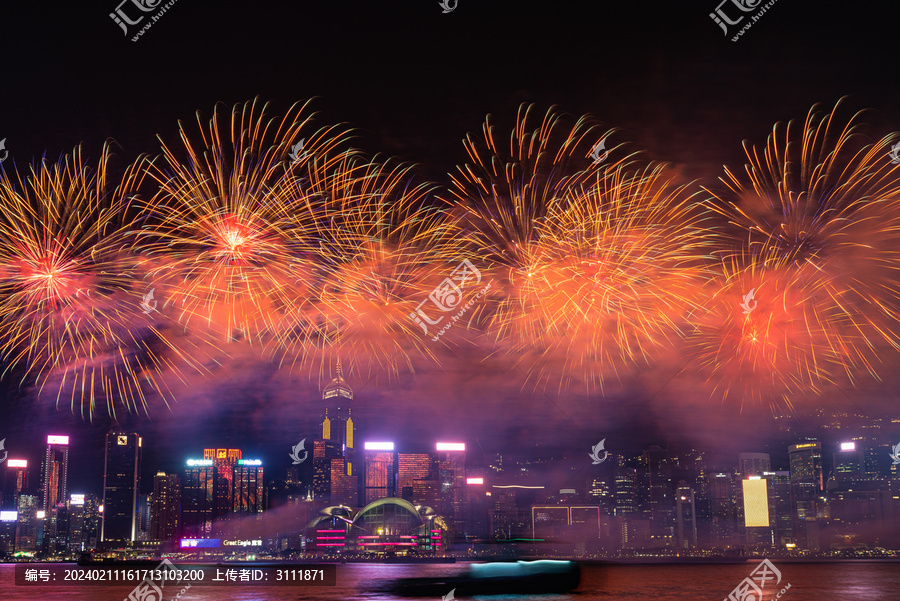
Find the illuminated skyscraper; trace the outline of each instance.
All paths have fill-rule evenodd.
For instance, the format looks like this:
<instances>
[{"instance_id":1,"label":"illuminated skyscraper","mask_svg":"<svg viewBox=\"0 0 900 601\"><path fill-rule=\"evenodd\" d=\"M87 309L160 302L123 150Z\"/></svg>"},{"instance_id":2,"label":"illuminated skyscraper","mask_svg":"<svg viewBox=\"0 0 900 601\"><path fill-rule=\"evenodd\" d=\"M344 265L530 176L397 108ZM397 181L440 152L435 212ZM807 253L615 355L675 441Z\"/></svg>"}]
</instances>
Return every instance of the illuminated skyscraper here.
<instances>
[{"instance_id":1,"label":"illuminated skyscraper","mask_svg":"<svg viewBox=\"0 0 900 601\"><path fill-rule=\"evenodd\" d=\"M5 465L2 494L2 504L0 508L4 510L16 511L18 506L18 499L25 491L28 487L28 468L27 460L21 459L8 459ZM0 464L0 468L4 467Z\"/></svg>"},{"instance_id":2,"label":"illuminated skyscraper","mask_svg":"<svg viewBox=\"0 0 900 601\"><path fill-rule=\"evenodd\" d=\"M821 442L808 440L804 442L789 446L792 514L792 532L797 544L802 548L818 550L817 502L824 489L821 449Z\"/></svg>"},{"instance_id":3,"label":"illuminated skyscraper","mask_svg":"<svg viewBox=\"0 0 900 601\"><path fill-rule=\"evenodd\" d=\"M337 365L337 377L330 382L323 390L324 409L325 413L322 422L322 439L331 440L340 443L342 450L354 448L354 427L351 415L351 405L353 398L353 392L349 385L343 377L340 361Z\"/></svg>"},{"instance_id":4,"label":"illuminated skyscraper","mask_svg":"<svg viewBox=\"0 0 900 601\"><path fill-rule=\"evenodd\" d=\"M116 431L112 431L106 434L106 447L104 472L103 513L101 529L101 541L105 542L122 543L135 540L138 532L138 503L142 438L136 434Z\"/></svg>"},{"instance_id":5,"label":"illuminated skyscraper","mask_svg":"<svg viewBox=\"0 0 900 601\"><path fill-rule=\"evenodd\" d=\"M41 497L42 510L47 511L60 505L64 505L67 500L67 484L69 436L51 435L47 439L47 447L42 468Z\"/></svg>"},{"instance_id":6,"label":"illuminated skyscraper","mask_svg":"<svg viewBox=\"0 0 900 601\"><path fill-rule=\"evenodd\" d=\"M181 529L182 537L191 538L198 538L209 537L212 532L212 526L216 516L216 507L215 488L217 471L212 459L189 459L186 463L182 485L181 514Z\"/></svg>"},{"instance_id":7,"label":"illuminated skyscraper","mask_svg":"<svg viewBox=\"0 0 900 601\"><path fill-rule=\"evenodd\" d=\"M382 498L395 496L395 463L394 442L366 442L364 445L365 453L364 457L365 463L364 504L368 504Z\"/></svg>"},{"instance_id":8,"label":"illuminated skyscraper","mask_svg":"<svg viewBox=\"0 0 900 601\"><path fill-rule=\"evenodd\" d=\"M428 480L433 478L435 467L435 456L425 453L400 453L398 456L398 492L400 497L409 501L416 503L422 503L422 500L414 497L414 484L416 480Z\"/></svg>"},{"instance_id":9,"label":"illuminated skyscraper","mask_svg":"<svg viewBox=\"0 0 900 601\"><path fill-rule=\"evenodd\" d=\"M679 486L676 490L675 498L676 502L677 530L677 546L679 550L693 549L697 547L697 526L695 506L695 498L693 489L688 486Z\"/></svg>"},{"instance_id":10,"label":"illuminated skyscraper","mask_svg":"<svg viewBox=\"0 0 900 601\"><path fill-rule=\"evenodd\" d=\"M359 506L358 486L358 476L346 474L348 466L344 458L331 459L331 498L330 505L344 505L350 507L355 507Z\"/></svg>"},{"instance_id":11,"label":"illuminated skyscraper","mask_svg":"<svg viewBox=\"0 0 900 601\"><path fill-rule=\"evenodd\" d=\"M341 445L338 441L326 440L315 440L313 444L313 493L317 503L331 505L332 480L331 459L343 458Z\"/></svg>"},{"instance_id":12,"label":"illuminated skyscraper","mask_svg":"<svg viewBox=\"0 0 900 601\"><path fill-rule=\"evenodd\" d=\"M242 459L242 451L238 449L208 448L204 450L204 459L212 460L216 470L216 481L214 494L216 507L216 518L223 517L232 512L233 467Z\"/></svg>"},{"instance_id":13,"label":"illuminated skyscraper","mask_svg":"<svg viewBox=\"0 0 900 601\"><path fill-rule=\"evenodd\" d=\"M436 446L437 456L438 476L441 486L441 507L437 511L448 521L454 524L454 532L461 533L465 531L466 474L466 447L464 442L438 442Z\"/></svg>"},{"instance_id":14,"label":"illuminated skyscraper","mask_svg":"<svg viewBox=\"0 0 900 601\"><path fill-rule=\"evenodd\" d=\"M174 541L178 536L180 522L181 504L181 483L177 474L168 474L159 471L154 478L150 517L150 540L164 542Z\"/></svg>"},{"instance_id":15,"label":"illuminated skyscraper","mask_svg":"<svg viewBox=\"0 0 900 601\"><path fill-rule=\"evenodd\" d=\"M856 442L845 442L840 444L840 450L833 455L834 475L836 482L838 486L848 483L853 479L863 477L865 466L864 454L862 448L859 447Z\"/></svg>"},{"instance_id":16,"label":"illuminated skyscraper","mask_svg":"<svg viewBox=\"0 0 900 601\"><path fill-rule=\"evenodd\" d=\"M264 469L260 460L250 459L240 459L233 469L233 484L232 509L235 514L246 513L262 513L266 508L266 490L264 484Z\"/></svg>"},{"instance_id":17,"label":"illuminated skyscraper","mask_svg":"<svg viewBox=\"0 0 900 601\"><path fill-rule=\"evenodd\" d=\"M676 523L674 491L676 487L673 481L673 474L677 466L677 455L654 445L643 452L643 458L647 468L649 491L646 508L650 520L651 534L655 546L670 546L675 544L675 531Z\"/></svg>"}]
</instances>

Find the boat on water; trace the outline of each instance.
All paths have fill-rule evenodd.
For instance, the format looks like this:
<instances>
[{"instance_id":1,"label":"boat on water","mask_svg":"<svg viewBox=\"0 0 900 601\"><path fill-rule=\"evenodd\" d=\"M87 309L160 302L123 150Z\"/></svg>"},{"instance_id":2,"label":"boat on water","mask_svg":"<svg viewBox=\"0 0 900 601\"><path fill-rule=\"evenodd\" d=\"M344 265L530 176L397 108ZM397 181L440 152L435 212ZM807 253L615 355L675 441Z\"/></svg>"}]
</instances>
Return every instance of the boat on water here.
<instances>
[{"instance_id":1,"label":"boat on water","mask_svg":"<svg viewBox=\"0 0 900 601\"><path fill-rule=\"evenodd\" d=\"M371 581L366 588L371 592L384 593L407 597L419 597L442 598L453 590L456 597L467 597L482 595L543 594L563 593L576 589L580 581L580 570L578 564L572 561L538 560L529 561L478 563L470 565L468 574L462 576L396 579Z\"/></svg>"}]
</instances>

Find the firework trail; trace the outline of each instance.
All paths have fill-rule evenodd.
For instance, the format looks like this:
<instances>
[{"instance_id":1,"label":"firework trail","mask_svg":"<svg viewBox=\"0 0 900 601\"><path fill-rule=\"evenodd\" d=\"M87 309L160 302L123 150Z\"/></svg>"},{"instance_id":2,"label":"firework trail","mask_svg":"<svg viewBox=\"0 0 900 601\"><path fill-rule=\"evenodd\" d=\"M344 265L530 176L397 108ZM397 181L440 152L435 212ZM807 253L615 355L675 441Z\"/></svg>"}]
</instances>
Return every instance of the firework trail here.
<instances>
[{"instance_id":1,"label":"firework trail","mask_svg":"<svg viewBox=\"0 0 900 601\"><path fill-rule=\"evenodd\" d=\"M823 384L854 383L862 372L876 378L880 353L897 345L900 292L900 179L888 155L893 135L867 146L857 132L857 114L845 123L836 118L839 102L830 113L820 114L814 106L803 123L777 124L763 151L745 144L748 163L743 177L726 169L727 194L713 194L712 209L727 218L730 230L721 232L722 273L714 283L714 297L722 305L712 310L716 316L691 344L700 349L701 363L713 370L714 389L726 395L741 396L755 403L765 396L772 403L789 403L788 397L804 388L814 392ZM743 295L755 288L760 308L745 316L739 307Z\"/></svg>"},{"instance_id":2,"label":"firework trail","mask_svg":"<svg viewBox=\"0 0 900 601\"><path fill-rule=\"evenodd\" d=\"M652 362L652 356L670 346L684 331L684 317L695 307L692 298L707 275L704 261L708 256L707 211L699 210L684 186L675 185L661 166L637 167L629 156L599 164L591 161L587 150L597 137L582 117L570 129L550 110L536 130L528 131L529 111L520 111L509 154L504 156L496 143L493 128L486 124L484 148L470 138L465 145L474 164L461 167L452 191L465 208L460 220L468 242L491 260L491 276L499 280L501 292L484 312L487 328L518 357L518 362L534 381L559 379L561 387L580 381L586 388L603 390L605 381L622 377L624 371Z\"/></svg>"},{"instance_id":3,"label":"firework trail","mask_svg":"<svg viewBox=\"0 0 900 601\"><path fill-rule=\"evenodd\" d=\"M165 312L196 334L208 334L216 341L242 340L267 343L270 338L284 344L285 315L293 313L310 297L310 285L316 278L307 243L316 232L317 223L304 182L318 178L316 172L330 169L350 153L346 146L350 134L336 126L313 130L307 104L293 106L281 121L267 118L265 107L254 101L237 105L230 111L217 106L206 130L198 113L199 135L195 140L180 123L180 137L185 158L180 159L174 147L163 143L163 164L155 164L148 170L159 189L143 207L148 217L139 235L139 247L145 258L146 278L164 290Z\"/></svg>"},{"instance_id":4,"label":"firework trail","mask_svg":"<svg viewBox=\"0 0 900 601\"><path fill-rule=\"evenodd\" d=\"M297 242L311 249L318 276L313 313L306 312L301 326L293 329L294 342L288 355L292 364L309 366L321 376L329 373L339 358L350 371L373 376L385 373L391 379L406 370L414 372L417 358L433 358L435 346L409 316L434 286L445 263L459 255L459 236L445 218L444 209L433 195L434 185L414 182L408 165L349 157L334 169L317 171L314 178L295 181L297 189L294 195L304 195L310 215L315 217L315 233L295 229L293 234L306 236Z\"/></svg>"},{"instance_id":5,"label":"firework trail","mask_svg":"<svg viewBox=\"0 0 900 601\"><path fill-rule=\"evenodd\" d=\"M90 418L102 404L114 419L118 408L129 411L148 408L148 391L152 391L168 403L167 387L162 372L173 367L171 360L156 353L167 345L142 320L132 278L133 256L129 258L127 232L133 225L134 214L125 200L142 176L137 163L129 168L117 188L107 194L108 145L104 146L97 169L91 169L83 159L80 147L54 165L44 160L37 166L31 166L25 178L3 172L0 181L0 302L0 354L5 364L4 375L22 368L22 382L33 381L41 394L53 394L58 405L68 403L72 410Z\"/></svg>"}]
</instances>

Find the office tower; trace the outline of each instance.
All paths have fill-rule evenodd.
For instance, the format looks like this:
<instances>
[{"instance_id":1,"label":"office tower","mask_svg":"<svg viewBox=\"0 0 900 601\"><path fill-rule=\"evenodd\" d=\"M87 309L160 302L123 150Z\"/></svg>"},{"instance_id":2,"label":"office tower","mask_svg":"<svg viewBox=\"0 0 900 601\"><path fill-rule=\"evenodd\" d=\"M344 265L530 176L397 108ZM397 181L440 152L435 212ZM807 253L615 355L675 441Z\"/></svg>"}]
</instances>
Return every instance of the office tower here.
<instances>
[{"instance_id":1,"label":"office tower","mask_svg":"<svg viewBox=\"0 0 900 601\"><path fill-rule=\"evenodd\" d=\"M262 513L266 508L266 490L264 484L264 470L261 460L255 459L240 459L233 469L233 487L232 510L235 514Z\"/></svg>"},{"instance_id":2,"label":"office tower","mask_svg":"<svg viewBox=\"0 0 900 601\"><path fill-rule=\"evenodd\" d=\"M677 488L675 496L676 500L677 532L677 546L678 550L692 549L697 547L697 526L694 491L691 487L682 485Z\"/></svg>"},{"instance_id":3,"label":"office tower","mask_svg":"<svg viewBox=\"0 0 900 601\"><path fill-rule=\"evenodd\" d=\"M737 499L735 483L735 479L739 477L734 474L718 472L710 474L708 485L709 522L708 539L710 545L716 548L728 548L734 543L734 539L737 516Z\"/></svg>"},{"instance_id":4,"label":"office tower","mask_svg":"<svg viewBox=\"0 0 900 601\"><path fill-rule=\"evenodd\" d=\"M378 499L395 496L395 464L394 442L365 442L364 447L365 473L364 490L364 504L366 505Z\"/></svg>"},{"instance_id":5,"label":"office tower","mask_svg":"<svg viewBox=\"0 0 900 601\"><path fill-rule=\"evenodd\" d=\"M186 538L198 538L209 537L212 532L213 523L216 517L216 500L215 496L216 470L212 459L188 459L182 481L181 514L181 537Z\"/></svg>"},{"instance_id":6,"label":"office tower","mask_svg":"<svg viewBox=\"0 0 900 601\"><path fill-rule=\"evenodd\" d=\"M739 453L739 467L742 479L745 479L751 476L762 476L764 472L771 471L770 455L766 453Z\"/></svg>"},{"instance_id":7,"label":"office tower","mask_svg":"<svg viewBox=\"0 0 900 601\"><path fill-rule=\"evenodd\" d=\"M776 545L783 546L789 543L793 543L791 494L790 471L770 471L763 474L763 478L769 481L768 491L769 495L769 504L770 521L774 526L774 541Z\"/></svg>"},{"instance_id":8,"label":"office tower","mask_svg":"<svg viewBox=\"0 0 900 601\"><path fill-rule=\"evenodd\" d=\"M657 446L652 446L643 452L643 458L647 468L649 494L646 505L646 512L651 521L651 537L653 541L653 546L660 547L674 544L676 522L673 474L677 465L677 456Z\"/></svg>"},{"instance_id":9,"label":"office tower","mask_svg":"<svg viewBox=\"0 0 900 601\"><path fill-rule=\"evenodd\" d=\"M44 522L46 513L41 507L38 496L34 495L23 494L19 496L17 512L13 512L17 519L13 524L13 531L15 539L15 551L33 554L40 550L43 545Z\"/></svg>"},{"instance_id":10,"label":"office tower","mask_svg":"<svg viewBox=\"0 0 900 601\"><path fill-rule=\"evenodd\" d=\"M441 483L435 478L430 479L418 479L413 481L413 489L412 496L415 500L415 504L425 507L430 507L436 511L440 507L441 501Z\"/></svg>"},{"instance_id":11,"label":"office tower","mask_svg":"<svg viewBox=\"0 0 900 601\"><path fill-rule=\"evenodd\" d=\"M742 480L743 514L743 525L746 529L746 540L748 544L763 544L771 541L769 502L768 481L758 476L752 476Z\"/></svg>"},{"instance_id":12,"label":"office tower","mask_svg":"<svg viewBox=\"0 0 900 601\"><path fill-rule=\"evenodd\" d=\"M432 479L435 468L435 459L431 454L423 453L399 453L398 458L398 495L402 498L417 504L422 501L414 497L414 482L417 480L425 480Z\"/></svg>"},{"instance_id":13,"label":"office tower","mask_svg":"<svg viewBox=\"0 0 900 601\"><path fill-rule=\"evenodd\" d=\"M862 448L859 449L856 442L844 442L840 444L840 450L833 454L834 476L838 486L843 486L849 483L853 479L862 479L865 466L864 454Z\"/></svg>"},{"instance_id":14,"label":"office tower","mask_svg":"<svg viewBox=\"0 0 900 601\"><path fill-rule=\"evenodd\" d=\"M629 465L623 455L614 455L613 480L613 515L621 517L630 514L638 513L637 476L637 469Z\"/></svg>"},{"instance_id":15,"label":"office tower","mask_svg":"<svg viewBox=\"0 0 900 601\"><path fill-rule=\"evenodd\" d=\"M18 498L25 492L29 485L28 470L27 460L21 459L7 459L6 466L3 482L2 495L2 504L0 504L0 509L16 511L18 506ZM0 464L0 468L4 467Z\"/></svg>"},{"instance_id":16,"label":"office tower","mask_svg":"<svg viewBox=\"0 0 900 601\"><path fill-rule=\"evenodd\" d=\"M86 538L86 514L85 510L86 500L86 494L74 493L70 495L67 508L68 520L68 549L70 552L79 553L88 549Z\"/></svg>"},{"instance_id":17,"label":"office tower","mask_svg":"<svg viewBox=\"0 0 900 601\"><path fill-rule=\"evenodd\" d=\"M439 515L443 515L447 522L453 524L455 532L460 533L464 531L466 482L465 462L466 458L466 448L465 443L459 442L436 442L438 477L441 487L441 508L436 508Z\"/></svg>"},{"instance_id":18,"label":"office tower","mask_svg":"<svg viewBox=\"0 0 900 601\"><path fill-rule=\"evenodd\" d=\"M337 362L337 377L330 382L323 390L323 398L325 413L322 422L322 439L337 441L341 446L342 450L354 448L354 427L351 415L351 403L353 399L353 392L349 385L343 377L340 361Z\"/></svg>"},{"instance_id":19,"label":"office tower","mask_svg":"<svg viewBox=\"0 0 900 601\"><path fill-rule=\"evenodd\" d=\"M242 451L238 449L208 448L204 450L203 459L212 460L216 471L215 489L214 493L216 509L216 517L220 518L228 515L232 510L233 468L242 457Z\"/></svg>"},{"instance_id":20,"label":"office tower","mask_svg":"<svg viewBox=\"0 0 900 601\"><path fill-rule=\"evenodd\" d=\"M792 532L796 543L800 548L818 550L818 535L817 512L818 500L824 489L821 449L821 442L808 440L804 442L789 446L792 514Z\"/></svg>"},{"instance_id":21,"label":"office tower","mask_svg":"<svg viewBox=\"0 0 900 601\"><path fill-rule=\"evenodd\" d=\"M170 474L160 471L154 476L152 499L150 513L150 540L164 542L170 542L178 538L181 508L181 481L177 474Z\"/></svg>"},{"instance_id":22,"label":"office tower","mask_svg":"<svg viewBox=\"0 0 900 601\"><path fill-rule=\"evenodd\" d=\"M336 458L331 460L331 505L342 505L353 508L359 506L358 483L358 476L346 474L349 466L345 458Z\"/></svg>"},{"instance_id":23,"label":"office tower","mask_svg":"<svg viewBox=\"0 0 900 601\"><path fill-rule=\"evenodd\" d=\"M343 458L341 444L335 441L323 439L313 441L313 494L318 505L325 506L331 505L331 459Z\"/></svg>"},{"instance_id":24,"label":"office tower","mask_svg":"<svg viewBox=\"0 0 900 601\"><path fill-rule=\"evenodd\" d=\"M104 471L103 512L101 527L101 541L106 542L122 543L135 540L138 532L138 502L142 438L135 433L112 431L106 434L106 447Z\"/></svg>"},{"instance_id":25,"label":"office tower","mask_svg":"<svg viewBox=\"0 0 900 601\"><path fill-rule=\"evenodd\" d=\"M67 500L67 484L69 436L51 435L47 439L47 447L42 468L41 497L41 508L46 512L60 505L64 505Z\"/></svg>"}]
</instances>

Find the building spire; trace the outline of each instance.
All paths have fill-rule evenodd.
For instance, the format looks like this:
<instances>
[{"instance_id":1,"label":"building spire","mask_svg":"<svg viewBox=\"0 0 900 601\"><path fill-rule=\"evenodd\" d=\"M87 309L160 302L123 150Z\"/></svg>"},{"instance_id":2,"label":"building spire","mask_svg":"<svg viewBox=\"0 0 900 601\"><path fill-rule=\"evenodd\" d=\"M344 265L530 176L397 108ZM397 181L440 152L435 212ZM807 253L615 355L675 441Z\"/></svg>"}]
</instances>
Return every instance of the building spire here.
<instances>
[{"instance_id":1,"label":"building spire","mask_svg":"<svg viewBox=\"0 0 900 601\"><path fill-rule=\"evenodd\" d=\"M337 371L337 376L338 378L342 378L342 370L341 361L339 357L338 356L336 369Z\"/></svg>"}]
</instances>

